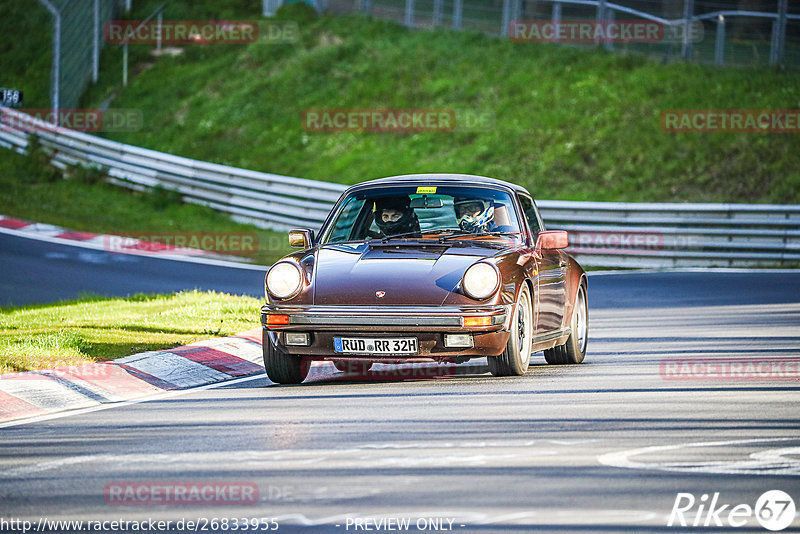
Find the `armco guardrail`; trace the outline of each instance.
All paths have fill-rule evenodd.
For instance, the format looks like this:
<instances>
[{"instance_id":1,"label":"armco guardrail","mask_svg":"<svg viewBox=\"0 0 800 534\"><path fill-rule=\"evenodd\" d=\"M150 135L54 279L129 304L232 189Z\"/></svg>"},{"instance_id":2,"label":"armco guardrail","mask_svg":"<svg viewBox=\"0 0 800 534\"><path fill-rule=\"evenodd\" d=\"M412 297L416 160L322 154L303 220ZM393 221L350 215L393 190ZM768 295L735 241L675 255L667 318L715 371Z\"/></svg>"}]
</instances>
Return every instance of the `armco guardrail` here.
<instances>
[{"instance_id":1,"label":"armco guardrail","mask_svg":"<svg viewBox=\"0 0 800 534\"><path fill-rule=\"evenodd\" d=\"M551 201L542 200L537 203L548 228L570 231L570 250L584 265L630 267L800 265L800 205L694 204L668 204ZM333 203L345 189L343 185L252 171L199 161L123 144L48 124L8 108L0 108L0 145L25 153L30 132L35 132L44 148L52 153L52 162L60 168L72 164L104 168L114 184L137 190L146 190L158 185L179 191L186 201L209 206L232 215L235 219L278 230L300 227L318 228Z\"/></svg>"}]
</instances>

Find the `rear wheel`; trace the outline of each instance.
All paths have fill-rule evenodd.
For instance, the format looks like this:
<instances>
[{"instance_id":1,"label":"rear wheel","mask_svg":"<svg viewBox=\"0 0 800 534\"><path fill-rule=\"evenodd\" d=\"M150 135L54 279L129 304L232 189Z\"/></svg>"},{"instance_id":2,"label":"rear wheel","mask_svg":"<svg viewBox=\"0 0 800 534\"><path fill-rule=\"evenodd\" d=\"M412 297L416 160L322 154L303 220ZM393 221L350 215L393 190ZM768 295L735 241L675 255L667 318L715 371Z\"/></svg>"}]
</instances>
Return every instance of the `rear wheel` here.
<instances>
[{"instance_id":1,"label":"rear wheel","mask_svg":"<svg viewBox=\"0 0 800 534\"><path fill-rule=\"evenodd\" d=\"M301 358L287 353L282 350L275 344L271 341L268 330L263 330L263 353L264 365L268 378L272 381L279 384L299 384L305 379L309 371L309 364Z\"/></svg>"},{"instance_id":2,"label":"rear wheel","mask_svg":"<svg viewBox=\"0 0 800 534\"><path fill-rule=\"evenodd\" d=\"M523 375L528 369L530 361L533 325L533 317L530 291L527 284L523 284L516 306L516 311L512 321L509 338L505 350L500 356L487 358L490 371L493 376L516 376Z\"/></svg>"},{"instance_id":3,"label":"rear wheel","mask_svg":"<svg viewBox=\"0 0 800 534\"><path fill-rule=\"evenodd\" d=\"M576 364L580 363L584 360L588 338L588 312L585 286L579 285L570 325L571 327L571 332L567 342L563 345L554 347L544 351L544 356L548 364Z\"/></svg>"}]
</instances>

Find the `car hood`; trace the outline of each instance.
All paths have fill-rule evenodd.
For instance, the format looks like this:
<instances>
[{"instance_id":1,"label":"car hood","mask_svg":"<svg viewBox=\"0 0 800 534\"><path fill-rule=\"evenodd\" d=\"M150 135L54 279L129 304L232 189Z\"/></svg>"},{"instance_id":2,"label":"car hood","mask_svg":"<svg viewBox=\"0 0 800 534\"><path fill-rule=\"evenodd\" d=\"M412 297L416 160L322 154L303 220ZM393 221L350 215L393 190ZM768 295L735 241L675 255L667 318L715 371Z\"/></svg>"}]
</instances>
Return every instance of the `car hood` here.
<instances>
[{"instance_id":1,"label":"car hood","mask_svg":"<svg viewBox=\"0 0 800 534\"><path fill-rule=\"evenodd\" d=\"M321 246L317 251L314 281L314 303L318 305L405 305L440 306L459 283L466 269L480 259L498 253L497 248L474 246L463 247L446 244L376 244L359 243Z\"/></svg>"}]
</instances>

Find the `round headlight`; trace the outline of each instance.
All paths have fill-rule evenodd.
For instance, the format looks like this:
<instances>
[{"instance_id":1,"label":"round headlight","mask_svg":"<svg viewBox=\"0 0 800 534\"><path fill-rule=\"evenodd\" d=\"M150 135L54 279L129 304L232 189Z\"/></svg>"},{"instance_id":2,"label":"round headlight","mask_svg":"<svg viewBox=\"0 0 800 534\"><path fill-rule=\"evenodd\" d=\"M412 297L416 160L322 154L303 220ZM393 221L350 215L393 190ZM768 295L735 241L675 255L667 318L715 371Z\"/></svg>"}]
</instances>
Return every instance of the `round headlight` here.
<instances>
[{"instance_id":1,"label":"round headlight","mask_svg":"<svg viewBox=\"0 0 800 534\"><path fill-rule=\"evenodd\" d=\"M288 262L278 262L269 271L266 278L266 286L270 294L279 299L285 299L293 296L300 290L302 277L299 267L292 263Z\"/></svg>"},{"instance_id":2,"label":"round headlight","mask_svg":"<svg viewBox=\"0 0 800 534\"><path fill-rule=\"evenodd\" d=\"M466 293L471 297L475 299L483 299L489 297L495 292L499 285L500 280L499 273L496 267L488 263L482 262L478 262L467 269L463 278L462 285Z\"/></svg>"}]
</instances>

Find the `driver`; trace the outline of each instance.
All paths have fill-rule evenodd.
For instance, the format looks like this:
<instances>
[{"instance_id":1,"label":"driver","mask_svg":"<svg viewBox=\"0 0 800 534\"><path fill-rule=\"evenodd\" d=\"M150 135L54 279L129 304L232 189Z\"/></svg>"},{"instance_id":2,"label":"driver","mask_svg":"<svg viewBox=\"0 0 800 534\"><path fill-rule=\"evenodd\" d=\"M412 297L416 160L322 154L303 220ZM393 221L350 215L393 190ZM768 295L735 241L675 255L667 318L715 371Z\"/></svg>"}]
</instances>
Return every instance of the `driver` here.
<instances>
[{"instance_id":1,"label":"driver","mask_svg":"<svg viewBox=\"0 0 800 534\"><path fill-rule=\"evenodd\" d=\"M420 233L420 228L417 216L411 206L411 202L408 196L390 197L377 199L375 203L375 209L374 214L375 222L381 232L383 237L400 234L411 233Z\"/></svg>"},{"instance_id":2,"label":"driver","mask_svg":"<svg viewBox=\"0 0 800 534\"><path fill-rule=\"evenodd\" d=\"M477 233L493 231L496 226L494 219L494 213L495 209L490 201L475 198L457 197L454 200L454 208L457 221L461 230L466 232Z\"/></svg>"}]
</instances>

